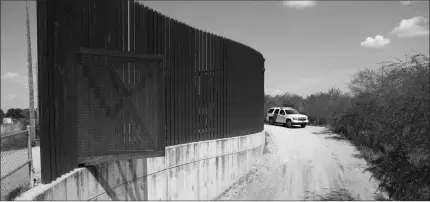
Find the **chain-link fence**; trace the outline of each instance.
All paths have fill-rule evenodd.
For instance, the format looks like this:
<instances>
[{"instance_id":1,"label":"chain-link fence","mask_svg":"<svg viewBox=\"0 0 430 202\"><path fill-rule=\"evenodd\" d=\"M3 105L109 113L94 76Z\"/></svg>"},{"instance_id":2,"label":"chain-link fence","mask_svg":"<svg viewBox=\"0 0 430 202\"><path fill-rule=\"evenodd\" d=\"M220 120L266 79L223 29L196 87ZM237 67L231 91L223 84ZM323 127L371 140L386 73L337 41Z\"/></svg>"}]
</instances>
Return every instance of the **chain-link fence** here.
<instances>
[{"instance_id":1,"label":"chain-link fence","mask_svg":"<svg viewBox=\"0 0 430 202\"><path fill-rule=\"evenodd\" d=\"M6 134L1 134L1 200L11 200L25 190L31 187L33 175L32 166L31 142L28 127L27 130Z\"/></svg>"}]
</instances>

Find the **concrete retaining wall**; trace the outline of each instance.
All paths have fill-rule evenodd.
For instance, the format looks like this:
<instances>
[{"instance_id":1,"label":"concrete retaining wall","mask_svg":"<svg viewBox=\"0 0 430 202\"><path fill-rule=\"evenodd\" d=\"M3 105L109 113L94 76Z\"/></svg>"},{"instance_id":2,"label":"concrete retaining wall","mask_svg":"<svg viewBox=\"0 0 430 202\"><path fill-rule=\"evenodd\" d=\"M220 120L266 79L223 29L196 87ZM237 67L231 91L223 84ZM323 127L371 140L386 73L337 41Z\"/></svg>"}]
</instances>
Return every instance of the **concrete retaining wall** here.
<instances>
[{"instance_id":1,"label":"concrete retaining wall","mask_svg":"<svg viewBox=\"0 0 430 202\"><path fill-rule=\"evenodd\" d=\"M248 172L253 164L259 160L262 154L265 142L265 136L263 132L239 137L205 141L167 147L165 157L125 160L102 163L94 167L76 169L51 183L33 188L20 196L17 200L210 200L215 198L236 182L239 178Z\"/></svg>"}]
</instances>

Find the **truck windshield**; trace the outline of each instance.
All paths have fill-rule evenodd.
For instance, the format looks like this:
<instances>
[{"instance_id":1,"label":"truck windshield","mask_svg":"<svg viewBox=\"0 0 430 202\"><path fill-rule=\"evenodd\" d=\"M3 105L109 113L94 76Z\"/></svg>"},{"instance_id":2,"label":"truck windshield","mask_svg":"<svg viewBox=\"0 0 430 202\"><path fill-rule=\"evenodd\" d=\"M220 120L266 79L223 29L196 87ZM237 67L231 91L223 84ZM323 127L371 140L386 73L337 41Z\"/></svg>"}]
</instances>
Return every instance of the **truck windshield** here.
<instances>
[{"instance_id":1,"label":"truck windshield","mask_svg":"<svg viewBox=\"0 0 430 202\"><path fill-rule=\"evenodd\" d=\"M296 110L286 110L284 111L288 114L298 114L300 113Z\"/></svg>"}]
</instances>

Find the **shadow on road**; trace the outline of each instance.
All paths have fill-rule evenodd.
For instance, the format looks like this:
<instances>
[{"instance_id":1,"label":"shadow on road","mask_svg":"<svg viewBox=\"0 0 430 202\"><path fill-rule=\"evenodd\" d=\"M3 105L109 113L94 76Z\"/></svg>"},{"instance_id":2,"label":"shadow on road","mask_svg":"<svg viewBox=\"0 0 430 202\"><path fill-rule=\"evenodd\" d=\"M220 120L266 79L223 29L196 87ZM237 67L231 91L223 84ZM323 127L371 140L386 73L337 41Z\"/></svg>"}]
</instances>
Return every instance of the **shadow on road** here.
<instances>
[{"instance_id":1,"label":"shadow on road","mask_svg":"<svg viewBox=\"0 0 430 202\"><path fill-rule=\"evenodd\" d=\"M364 155L360 153L356 154L353 154L353 157L360 159L365 159Z\"/></svg>"},{"instance_id":2,"label":"shadow on road","mask_svg":"<svg viewBox=\"0 0 430 202\"><path fill-rule=\"evenodd\" d=\"M349 140L344 137L337 135L331 135L333 136L325 137L325 139L329 139L339 141L347 141Z\"/></svg>"},{"instance_id":3,"label":"shadow on road","mask_svg":"<svg viewBox=\"0 0 430 202\"><path fill-rule=\"evenodd\" d=\"M324 135L328 136L323 138L326 139L338 141L348 141L348 139L343 136L339 135L334 133L328 129L325 129L325 130L318 132L312 132L312 134L319 135Z\"/></svg>"},{"instance_id":4,"label":"shadow on road","mask_svg":"<svg viewBox=\"0 0 430 202\"><path fill-rule=\"evenodd\" d=\"M328 130L330 129L325 129L325 130L317 132L312 132L312 134L321 135L333 135L332 131Z\"/></svg>"},{"instance_id":5,"label":"shadow on road","mask_svg":"<svg viewBox=\"0 0 430 202\"><path fill-rule=\"evenodd\" d=\"M290 128L288 128L282 125L271 125L269 126L280 127L288 129L302 129L299 125L295 126L297 125L294 125ZM270 124L265 124L268 125Z\"/></svg>"},{"instance_id":6,"label":"shadow on road","mask_svg":"<svg viewBox=\"0 0 430 202\"><path fill-rule=\"evenodd\" d=\"M355 201L360 200L360 195L356 194L349 190L338 186L332 189L325 189L329 193L325 194L315 194L314 192L310 191L306 191L306 195L303 200L307 200L330 201ZM373 197L374 200L379 201L390 201L380 193L375 193Z\"/></svg>"},{"instance_id":7,"label":"shadow on road","mask_svg":"<svg viewBox=\"0 0 430 202\"><path fill-rule=\"evenodd\" d=\"M353 201L361 199L359 198L361 197L357 196L350 191L344 188L338 186L338 187L331 189L325 189L323 190L328 190L328 193L323 195L312 193L314 192L306 192L307 196L304 197L304 200L310 200L329 201Z\"/></svg>"}]
</instances>

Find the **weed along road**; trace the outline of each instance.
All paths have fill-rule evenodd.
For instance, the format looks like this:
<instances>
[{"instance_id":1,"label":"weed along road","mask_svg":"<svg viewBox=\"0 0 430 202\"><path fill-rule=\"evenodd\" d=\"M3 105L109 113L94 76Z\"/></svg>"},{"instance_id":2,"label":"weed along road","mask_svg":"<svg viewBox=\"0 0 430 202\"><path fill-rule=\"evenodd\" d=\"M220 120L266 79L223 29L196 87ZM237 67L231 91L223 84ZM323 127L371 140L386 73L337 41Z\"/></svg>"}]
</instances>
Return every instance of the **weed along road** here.
<instances>
[{"instance_id":1,"label":"weed along road","mask_svg":"<svg viewBox=\"0 0 430 202\"><path fill-rule=\"evenodd\" d=\"M265 125L266 135L266 146L263 159L256 165L252 169L248 174L231 187L217 199L222 200L340 200L374 200L378 183L372 179L370 173L364 170L367 165L366 160L359 158L359 152L348 142L339 138L339 136L332 134L323 127L319 127L309 126L305 128L287 128L280 126Z\"/></svg>"}]
</instances>

